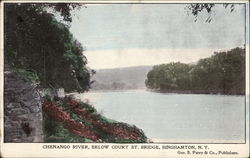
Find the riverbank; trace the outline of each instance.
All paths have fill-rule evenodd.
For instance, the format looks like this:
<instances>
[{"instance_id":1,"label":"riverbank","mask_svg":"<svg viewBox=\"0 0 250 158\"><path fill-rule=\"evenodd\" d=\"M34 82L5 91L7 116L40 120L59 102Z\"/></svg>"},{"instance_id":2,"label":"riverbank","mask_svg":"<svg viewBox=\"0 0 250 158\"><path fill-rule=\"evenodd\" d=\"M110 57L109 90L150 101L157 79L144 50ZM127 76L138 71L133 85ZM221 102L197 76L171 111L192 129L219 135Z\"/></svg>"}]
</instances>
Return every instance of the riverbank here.
<instances>
[{"instance_id":1,"label":"riverbank","mask_svg":"<svg viewBox=\"0 0 250 158\"><path fill-rule=\"evenodd\" d=\"M106 118L97 112L95 108L87 103L74 99L70 97L66 97L62 99L58 98L54 100L48 100L43 103L44 119L45 142L80 142L98 142L121 143L143 143L147 142L147 138L141 129L131 125Z\"/></svg>"},{"instance_id":2,"label":"riverbank","mask_svg":"<svg viewBox=\"0 0 250 158\"><path fill-rule=\"evenodd\" d=\"M245 95L245 93L238 93L234 92L228 93L217 91L212 91L214 90L209 91L203 90L167 90L151 89L145 88L141 88L139 89L122 89L110 90L106 89L98 90L94 90L90 89L88 93L92 93L113 92L118 92L135 91L145 91L159 93L165 93L182 94L204 94L221 95ZM78 94L76 93L71 93L66 95L72 96L76 96Z\"/></svg>"},{"instance_id":3,"label":"riverbank","mask_svg":"<svg viewBox=\"0 0 250 158\"><path fill-rule=\"evenodd\" d=\"M151 89L147 89L147 91L159 93L168 93L183 94L206 94L221 95L245 95L245 93L229 92L225 93L227 92L218 91L210 90L211 91L201 90L163 90Z\"/></svg>"},{"instance_id":4,"label":"riverbank","mask_svg":"<svg viewBox=\"0 0 250 158\"><path fill-rule=\"evenodd\" d=\"M98 92L119 92L134 91L144 91L147 89L145 88L140 88L136 89L117 89L113 90L111 89L107 89L93 90L91 88L89 92L93 93Z\"/></svg>"}]
</instances>

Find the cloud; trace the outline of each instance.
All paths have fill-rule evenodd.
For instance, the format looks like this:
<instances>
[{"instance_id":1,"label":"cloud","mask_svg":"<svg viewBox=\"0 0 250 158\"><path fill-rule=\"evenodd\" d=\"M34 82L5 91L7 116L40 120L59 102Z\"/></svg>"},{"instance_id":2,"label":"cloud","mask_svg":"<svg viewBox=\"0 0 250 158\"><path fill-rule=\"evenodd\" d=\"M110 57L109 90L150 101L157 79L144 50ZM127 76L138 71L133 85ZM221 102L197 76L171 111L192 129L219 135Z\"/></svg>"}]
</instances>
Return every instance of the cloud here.
<instances>
[{"instance_id":1,"label":"cloud","mask_svg":"<svg viewBox=\"0 0 250 158\"><path fill-rule=\"evenodd\" d=\"M194 16L188 16L184 10L187 4L156 4L152 5L140 4L95 4L78 11L79 19L74 18L70 29L73 34L87 49L92 51L97 50L103 50L135 48L149 49L170 48L220 48L242 46L245 42L245 33L244 29L245 23L244 17L245 13L244 5L237 5L235 12L230 13L221 5L217 5L214 9L216 15L212 15L213 20L209 23L204 22L208 16L205 12L198 16L197 22L194 22Z\"/></svg>"}]
</instances>

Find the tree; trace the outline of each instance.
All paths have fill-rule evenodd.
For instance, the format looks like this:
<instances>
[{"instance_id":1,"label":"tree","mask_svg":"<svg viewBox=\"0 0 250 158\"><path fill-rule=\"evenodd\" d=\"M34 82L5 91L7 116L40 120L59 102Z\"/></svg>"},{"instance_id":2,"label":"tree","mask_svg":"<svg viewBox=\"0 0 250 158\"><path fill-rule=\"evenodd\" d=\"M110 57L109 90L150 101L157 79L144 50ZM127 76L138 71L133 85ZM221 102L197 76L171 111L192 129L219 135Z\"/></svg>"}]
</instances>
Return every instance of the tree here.
<instances>
[{"instance_id":1,"label":"tree","mask_svg":"<svg viewBox=\"0 0 250 158\"><path fill-rule=\"evenodd\" d=\"M163 64L156 66L154 66L152 70L147 74L147 79L145 83L147 87L153 89L166 90L189 89L190 87L190 82L189 71L191 70L191 66L179 62L173 63L175 62L167 64Z\"/></svg>"},{"instance_id":2,"label":"tree","mask_svg":"<svg viewBox=\"0 0 250 158\"><path fill-rule=\"evenodd\" d=\"M152 70L147 74L147 78L145 82L146 86L150 89L158 90L163 91L176 91L183 92L187 91L195 93L211 93L234 94L245 94L245 49L237 47L228 51L220 52L215 52L212 56L208 58L200 59L197 64L193 65L190 64L174 63L165 64L154 66Z\"/></svg>"},{"instance_id":3,"label":"tree","mask_svg":"<svg viewBox=\"0 0 250 158\"><path fill-rule=\"evenodd\" d=\"M47 8L51 8L60 13L66 22L72 22L70 11L75 8L81 6L77 4L68 4L64 3L54 4L26 4L6 3L4 7L5 16L4 17L5 58L5 62L9 64L13 68L17 68L36 73L40 81L40 86L45 88L52 87L56 88L63 87L67 93L73 91L84 92L90 88L90 78L93 71L86 67L87 61L86 57L82 53L84 50L82 46L73 36L68 29L68 25L58 22L52 13L47 12Z\"/></svg>"},{"instance_id":4,"label":"tree","mask_svg":"<svg viewBox=\"0 0 250 158\"><path fill-rule=\"evenodd\" d=\"M216 4L214 3L192 3L194 4L190 4L186 6L187 12L190 13L194 16L195 16L195 23L197 20L198 15L202 12L206 12L208 15L208 19L207 17L206 22L210 23L212 20L211 14L213 9L214 8ZM235 9L235 4L232 4L227 3L223 4L223 6L225 9L230 8L230 12L233 12Z\"/></svg>"}]
</instances>

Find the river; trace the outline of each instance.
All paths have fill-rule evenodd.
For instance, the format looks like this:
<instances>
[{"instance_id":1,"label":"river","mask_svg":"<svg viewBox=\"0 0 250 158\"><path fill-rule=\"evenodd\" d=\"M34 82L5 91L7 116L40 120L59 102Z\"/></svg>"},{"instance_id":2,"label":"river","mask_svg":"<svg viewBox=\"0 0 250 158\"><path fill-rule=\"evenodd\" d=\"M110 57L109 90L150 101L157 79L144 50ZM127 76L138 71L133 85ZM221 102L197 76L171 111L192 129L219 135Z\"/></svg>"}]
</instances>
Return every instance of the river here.
<instances>
[{"instance_id":1,"label":"river","mask_svg":"<svg viewBox=\"0 0 250 158\"><path fill-rule=\"evenodd\" d=\"M245 96L223 95L195 94L180 94L158 93L141 90L130 90L128 91L94 91L82 94L80 96L82 100L87 100L96 107L99 113L107 117L115 120L132 124L143 130L148 138L149 138L154 142L177 143L184 143L188 142L199 143L243 143L245 139L245 132L244 134L245 125L244 121L245 117Z\"/></svg>"}]
</instances>

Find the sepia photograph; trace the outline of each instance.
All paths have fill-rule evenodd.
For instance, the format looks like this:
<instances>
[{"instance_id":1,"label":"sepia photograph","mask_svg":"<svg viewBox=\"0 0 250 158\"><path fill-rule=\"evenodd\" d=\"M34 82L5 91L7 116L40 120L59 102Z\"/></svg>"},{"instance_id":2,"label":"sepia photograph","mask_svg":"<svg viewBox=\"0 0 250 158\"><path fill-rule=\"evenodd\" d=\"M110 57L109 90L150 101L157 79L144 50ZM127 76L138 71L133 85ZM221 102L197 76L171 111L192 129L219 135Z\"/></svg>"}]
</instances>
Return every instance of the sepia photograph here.
<instances>
[{"instance_id":1,"label":"sepia photograph","mask_svg":"<svg viewBox=\"0 0 250 158\"><path fill-rule=\"evenodd\" d=\"M55 150L55 155L45 155L49 157L57 157L60 151L73 153L77 149L77 155L100 150L114 156L109 150L114 152L125 151L115 156L124 157L129 156L140 157L144 154L149 156L151 151L155 157L195 157L199 156L208 157L249 157L249 2L245 1L239 2L234 1L224 2L205 2L199 1L192 3L183 1L158 3L154 2L92 2L47 2L1 1L2 32L1 36L2 46L1 68L2 76L1 109L2 107L1 154L5 157L20 157L9 154L11 150L16 151L18 146L32 146L38 150L42 150L40 155L29 150L29 156L40 157L46 152ZM101 157L106 155L85 154L81 157ZM224 148L224 145L236 145L227 150L214 147L213 145ZM141 154L132 154L131 149ZM64 158L68 155L59 155ZM123 154L128 152L132 155ZM238 145L242 147L240 151Z\"/></svg>"}]
</instances>

